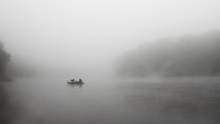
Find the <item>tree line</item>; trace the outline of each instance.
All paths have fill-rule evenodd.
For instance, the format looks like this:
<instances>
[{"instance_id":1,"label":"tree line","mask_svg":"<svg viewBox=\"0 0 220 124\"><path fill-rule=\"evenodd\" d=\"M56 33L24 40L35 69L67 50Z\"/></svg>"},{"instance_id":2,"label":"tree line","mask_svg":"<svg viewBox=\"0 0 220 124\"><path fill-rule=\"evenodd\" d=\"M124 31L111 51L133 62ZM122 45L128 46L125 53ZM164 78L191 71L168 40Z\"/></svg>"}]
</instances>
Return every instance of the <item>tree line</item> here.
<instances>
[{"instance_id":1,"label":"tree line","mask_svg":"<svg viewBox=\"0 0 220 124\"><path fill-rule=\"evenodd\" d=\"M10 59L10 55L6 52L4 48L3 43L0 42L0 80L2 81L3 80L7 80L6 69L7 71L7 64L9 63Z\"/></svg>"},{"instance_id":2,"label":"tree line","mask_svg":"<svg viewBox=\"0 0 220 124\"><path fill-rule=\"evenodd\" d=\"M213 31L215 32L210 32L200 35L194 36L196 35L188 35L177 38L167 38L155 41L147 42L136 49L130 51L120 58L117 70L118 74L122 76L137 76L141 77L150 76L215 76L220 74L220 31Z\"/></svg>"}]
</instances>

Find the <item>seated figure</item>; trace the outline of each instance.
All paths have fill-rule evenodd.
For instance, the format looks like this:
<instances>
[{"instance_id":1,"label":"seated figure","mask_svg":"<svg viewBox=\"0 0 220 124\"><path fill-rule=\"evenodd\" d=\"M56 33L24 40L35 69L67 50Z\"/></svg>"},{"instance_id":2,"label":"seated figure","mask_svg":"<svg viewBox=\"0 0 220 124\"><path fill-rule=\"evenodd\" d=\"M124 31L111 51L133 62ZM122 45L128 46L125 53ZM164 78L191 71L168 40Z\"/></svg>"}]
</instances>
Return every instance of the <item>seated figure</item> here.
<instances>
[{"instance_id":1,"label":"seated figure","mask_svg":"<svg viewBox=\"0 0 220 124\"><path fill-rule=\"evenodd\" d=\"M83 82L81 78L80 78L78 82L81 83Z\"/></svg>"}]
</instances>

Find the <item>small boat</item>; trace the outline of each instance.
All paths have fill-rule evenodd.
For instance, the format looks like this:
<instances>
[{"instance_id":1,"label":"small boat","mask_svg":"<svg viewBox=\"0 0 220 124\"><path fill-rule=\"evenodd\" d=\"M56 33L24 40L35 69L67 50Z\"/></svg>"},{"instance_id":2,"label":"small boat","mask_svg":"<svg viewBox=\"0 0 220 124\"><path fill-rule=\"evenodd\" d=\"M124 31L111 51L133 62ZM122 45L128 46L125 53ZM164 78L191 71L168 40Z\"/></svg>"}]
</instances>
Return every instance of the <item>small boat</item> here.
<instances>
[{"instance_id":1,"label":"small boat","mask_svg":"<svg viewBox=\"0 0 220 124\"><path fill-rule=\"evenodd\" d=\"M79 81L75 81L73 80L66 82L71 85L76 85L81 87L84 83L81 78L80 80L79 78Z\"/></svg>"}]
</instances>

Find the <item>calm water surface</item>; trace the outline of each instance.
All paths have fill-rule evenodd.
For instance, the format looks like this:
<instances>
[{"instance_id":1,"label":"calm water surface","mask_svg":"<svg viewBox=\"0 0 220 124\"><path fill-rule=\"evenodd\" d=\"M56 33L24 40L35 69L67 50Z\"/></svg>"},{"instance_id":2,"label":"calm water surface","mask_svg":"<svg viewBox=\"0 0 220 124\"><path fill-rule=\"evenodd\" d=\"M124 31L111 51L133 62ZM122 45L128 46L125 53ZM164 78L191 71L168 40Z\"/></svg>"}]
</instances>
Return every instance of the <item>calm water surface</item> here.
<instances>
[{"instance_id":1,"label":"calm water surface","mask_svg":"<svg viewBox=\"0 0 220 124\"><path fill-rule=\"evenodd\" d=\"M217 124L220 122L219 116L220 112L219 108L220 106L220 90L219 79L210 79L176 80L156 80L128 81L106 80L98 80L94 79L85 81L85 85L81 88L71 86L66 83L66 78L61 77L51 78L42 78L20 79L8 85L8 90L10 94L10 97L13 101L19 107L17 117L13 123L18 124L94 124L141 124L145 123L150 124L159 124L163 123L168 124L210 124L208 123Z\"/></svg>"}]
</instances>

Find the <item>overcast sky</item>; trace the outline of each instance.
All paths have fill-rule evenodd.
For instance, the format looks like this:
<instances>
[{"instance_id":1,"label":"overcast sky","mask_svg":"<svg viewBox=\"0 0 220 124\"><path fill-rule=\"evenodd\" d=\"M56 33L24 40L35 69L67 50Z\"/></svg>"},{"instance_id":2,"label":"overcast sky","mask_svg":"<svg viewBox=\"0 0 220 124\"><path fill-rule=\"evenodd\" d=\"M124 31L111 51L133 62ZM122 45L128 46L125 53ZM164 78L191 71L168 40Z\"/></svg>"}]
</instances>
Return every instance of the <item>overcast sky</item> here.
<instances>
[{"instance_id":1,"label":"overcast sky","mask_svg":"<svg viewBox=\"0 0 220 124\"><path fill-rule=\"evenodd\" d=\"M8 50L14 55L26 58L30 63L41 64L47 66L61 66L82 68L85 67L94 67L107 64L106 62L111 62L125 51L136 47L142 43L168 36L177 36L187 34L196 34L206 32L212 30L216 30L220 28L220 0L0 0L0 39L5 43Z\"/></svg>"}]
</instances>

